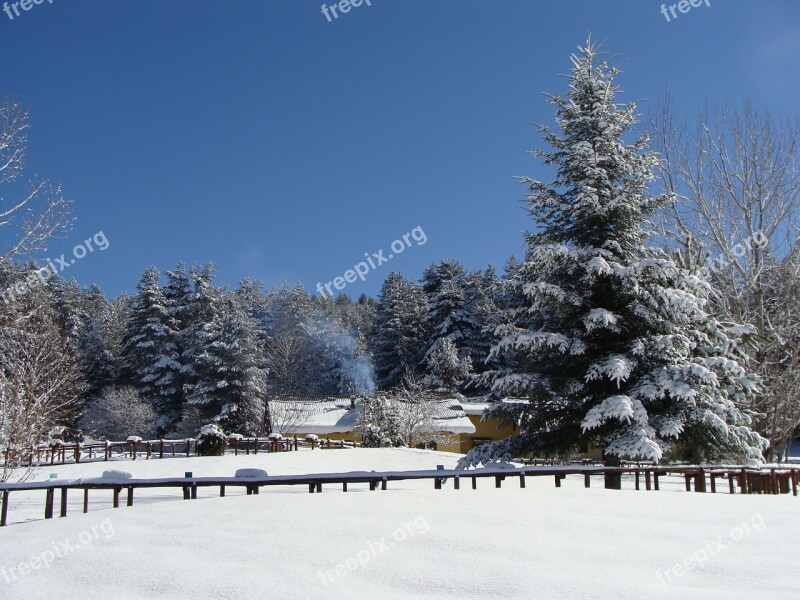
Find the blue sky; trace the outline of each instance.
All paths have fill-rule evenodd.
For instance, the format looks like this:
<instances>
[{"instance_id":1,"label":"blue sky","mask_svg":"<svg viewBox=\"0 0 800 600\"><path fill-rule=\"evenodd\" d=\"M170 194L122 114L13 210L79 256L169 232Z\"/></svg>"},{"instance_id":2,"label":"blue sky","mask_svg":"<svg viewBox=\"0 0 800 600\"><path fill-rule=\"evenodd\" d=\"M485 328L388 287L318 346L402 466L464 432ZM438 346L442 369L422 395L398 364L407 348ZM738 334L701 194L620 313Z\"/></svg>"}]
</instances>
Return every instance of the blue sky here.
<instances>
[{"instance_id":1,"label":"blue sky","mask_svg":"<svg viewBox=\"0 0 800 600\"><path fill-rule=\"evenodd\" d=\"M541 93L564 92L569 53L590 33L625 61L621 84L627 98L653 105L669 87L678 110L694 115L706 102L750 100L779 114L796 116L800 89L800 4L795 0L712 0L667 23L657 3L646 0L372 0L328 23L319 0L113 0L45 0L12 20L0 12L1 94L18 96L31 108L29 171L61 181L67 195L74 199L75 227L42 256L55 257L101 230L110 242L107 250L90 254L63 273L86 286L96 281L109 295L132 290L145 267L171 268L180 258L189 263L215 262L219 283L234 284L246 276L271 284L303 282L310 291L356 264L419 226L429 241L412 247L344 290L355 298L362 292L375 295L391 269L416 277L430 262L456 257L472 270L493 263L500 268L512 253L521 253L521 233L530 223L522 207L524 188L514 176L544 176L540 166L527 152L542 146L533 123L552 123L553 112Z\"/></svg>"}]
</instances>

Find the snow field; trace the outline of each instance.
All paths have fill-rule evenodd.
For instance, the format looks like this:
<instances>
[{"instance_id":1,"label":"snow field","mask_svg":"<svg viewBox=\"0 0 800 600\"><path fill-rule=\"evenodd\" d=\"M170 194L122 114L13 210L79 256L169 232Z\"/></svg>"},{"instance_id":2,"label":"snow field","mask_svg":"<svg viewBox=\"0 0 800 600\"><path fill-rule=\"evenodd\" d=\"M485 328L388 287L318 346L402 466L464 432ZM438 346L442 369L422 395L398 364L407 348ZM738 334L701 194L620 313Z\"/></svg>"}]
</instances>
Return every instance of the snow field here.
<instances>
[{"instance_id":1,"label":"snow field","mask_svg":"<svg viewBox=\"0 0 800 600\"><path fill-rule=\"evenodd\" d=\"M479 480L478 491L463 483L457 492L449 481L439 492L428 482L390 482L388 491L369 492L365 486L353 486L347 494L332 485L320 494L309 494L305 487L264 489L259 496L213 497L210 489L196 501L153 501L157 495L180 496L168 490L138 490L134 508L102 509L98 492L87 515L80 514L79 497L67 518L16 524L0 531L0 598L34 600L40 598L151 598L155 599L264 597L281 598L590 598L796 598L800 582L793 555L800 530L800 500L794 497L683 493L679 478L656 492L632 491L630 481L622 492L603 490L600 478L586 491L581 477L569 477L556 489L552 477L528 478L525 490L511 477L497 490L492 479ZM230 475L238 468L263 468L271 474L416 469L454 466L457 455L425 451L360 449L163 460L115 462L114 466L140 477L169 477L191 469L195 476ZM103 462L58 467L59 477L94 477L110 467ZM12 499L12 522L27 513L40 520L44 493L28 497L22 507ZM54 547L64 551L47 565L33 568L31 559ZM48 467L36 479L46 480Z\"/></svg>"}]
</instances>

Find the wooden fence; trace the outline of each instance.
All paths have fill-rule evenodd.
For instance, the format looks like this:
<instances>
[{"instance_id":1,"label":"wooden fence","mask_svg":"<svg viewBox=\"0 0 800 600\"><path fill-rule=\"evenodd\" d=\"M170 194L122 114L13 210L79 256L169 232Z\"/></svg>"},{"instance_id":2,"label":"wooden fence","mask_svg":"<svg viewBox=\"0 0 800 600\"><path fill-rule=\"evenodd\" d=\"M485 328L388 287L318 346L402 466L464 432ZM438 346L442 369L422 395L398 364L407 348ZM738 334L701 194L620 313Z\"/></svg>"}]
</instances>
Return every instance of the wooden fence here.
<instances>
[{"instance_id":1,"label":"wooden fence","mask_svg":"<svg viewBox=\"0 0 800 600\"><path fill-rule=\"evenodd\" d=\"M135 460L139 457L154 458L174 457L180 455L190 456L195 455L196 440L192 438L175 440L160 439L156 440L130 441L113 442L111 441L82 444L77 442L65 444L43 445L22 450L6 449L2 456L7 464L12 457L21 464L26 466L64 464L69 461L78 463L82 460L102 459L107 461L113 457L125 456ZM304 439L295 437L277 439L265 437L252 437L250 438L230 438L226 446L226 452L251 454L260 452L277 452L296 451L300 448L323 449L355 447L355 443L340 440L334 441L327 439ZM23 456L13 456L20 452Z\"/></svg>"},{"instance_id":2,"label":"wooden fence","mask_svg":"<svg viewBox=\"0 0 800 600\"><path fill-rule=\"evenodd\" d=\"M125 490L127 506L133 506L135 489L170 488L180 489L185 500L197 499L199 488L219 488L219 496L224 498L227 488L236 487L245 488L247 494L258 494L262 487L296 485L308 486L309 493L320 493L324 485L339 485L345 493L351 484L368 484L370 492L379 489L386 490L390 481L433 480L434 489L440 490L450 480L455 490L460 489L462 481L470 480L472 489L477 489L478 479L493 478L498 489L506 479L518 479L520 489L524 488L528 477L553 477L555 486L560 488L567 475L583 475L585 488L590 487L592 477L603 476L605 487L620 489L623 475L632 476L635 490L641 490L642 480L646 490L660 490L660 477L675 475L684 478L686 491L717 493L717 480L727 480L729 494L735 494L737 486L742 494L789 494L797 496L800 479L800 468L764 468L760 469L726 466L692 466L670 467L643 466L610 468L598 467L569 466L565 467L528 467L517 469L444 470L347 473L271 476L260 478L183 478L163 479L83 480L76 482L31 482L0 485L2 504L0 511L0 526L7 526L11 493L40 490L45 492L44 519L53 518L56 490L60 492L59 516L67 517L68 495L70 491L83 491L83 513L89 512L89 490L105 490L113 492L113 508L119 508L121 493Z\"/></svg>"}]
</instances>

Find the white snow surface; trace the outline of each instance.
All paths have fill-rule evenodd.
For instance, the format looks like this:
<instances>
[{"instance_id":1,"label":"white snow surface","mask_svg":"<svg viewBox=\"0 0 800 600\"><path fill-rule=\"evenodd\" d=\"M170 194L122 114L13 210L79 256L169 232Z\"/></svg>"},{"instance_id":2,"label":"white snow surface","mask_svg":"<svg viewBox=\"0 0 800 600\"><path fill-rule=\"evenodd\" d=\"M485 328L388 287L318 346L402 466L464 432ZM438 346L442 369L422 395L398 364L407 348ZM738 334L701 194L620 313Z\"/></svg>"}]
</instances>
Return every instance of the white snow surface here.
<instances>
[{"instance_id":1,"label":"white snow surface","mask_svg":"<svg viewBox=\"0 0 800 600\"><path fill-rule=\"evenodd\" d=\"M389 482L388 490L369 491L367 484L353 484L345 494L339 486L326 486L321 494L309 494L306 486L266 488L252 497L230 486L222 499L216 488L200 489L198 500L182 501L180 490L137 489L134 507L110 508L111 492L91 491L89 514L81 514L82 493L70 496L68 517L41 521L44 492L12 493L11 525L0 532L0 599L116 599L361 598L418 598L623 599L658 598L705 599L796 598L800 583L795 557L800 528L800 497L685 493L682 478L664 478L661 492L634 491L626 478L623 491L604 490L599 477L587 491L580 476L568 476L559 489L549 477L528 478L525 490L510 476L498 490L492 478L479 480L477 491L465 480L457 491L450 480L437 491L431 481ZM196 477L231 476L239 468L264 468L272 475L332 472L417 470L453 467L459 455L429 451L394 449L321 450L239 456L137 460L133 466L138 478L181 477L188 470ZM110 465L96 462L43 468L33 479L42 482L55 470L61 480L97 477ZM19 576L19 565L70 540L75 548L50 564ZM678 575L669 570L705 553L707 559ZM16 567L17 580L6 574Z\"/></svg>"}]
</instances>

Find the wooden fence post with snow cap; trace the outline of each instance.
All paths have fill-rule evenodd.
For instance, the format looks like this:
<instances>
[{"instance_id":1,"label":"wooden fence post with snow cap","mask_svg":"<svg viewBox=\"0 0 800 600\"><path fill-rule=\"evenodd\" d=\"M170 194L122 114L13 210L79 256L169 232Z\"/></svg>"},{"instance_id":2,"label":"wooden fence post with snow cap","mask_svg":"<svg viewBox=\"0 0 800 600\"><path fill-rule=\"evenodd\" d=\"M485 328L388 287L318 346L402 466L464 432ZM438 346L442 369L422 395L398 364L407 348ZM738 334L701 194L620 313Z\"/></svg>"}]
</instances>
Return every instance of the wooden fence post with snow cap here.
<instances>
[{"instance_id":1,"label":"wooden fence post with snow cap","mask_svg":"<svg viewBox=\"0 0 800 600\"><path fill-rule=\"evenodd\" d=\"M694 477L695 479L695 492L699 492L703 493L707 492L706 487L705 470L700 467Z\"/></svg>"},{"instance_id":2,"label":"wooden fence post with snow cap","mask_svg":"<svg viewBox=\"0 0 800 600\"><path fill-rule=\"evenodd\" d=\"M0 527L6 526L7 522L8 508L10 496L10 492L8 490L4 490L2 496L2 508L0 511Z\"/></svg>"},{"instance_id":3,"label":"wooden fence post with snow cap","mask_svg":"<svg viewBox=\"0 0 800 600\"><path fill-rule=\"evenodd\" d=\"M49 519L53 518L54 488L48 488L46 493L45 506L45 519Z\"/></svg>"}]
</instances>

